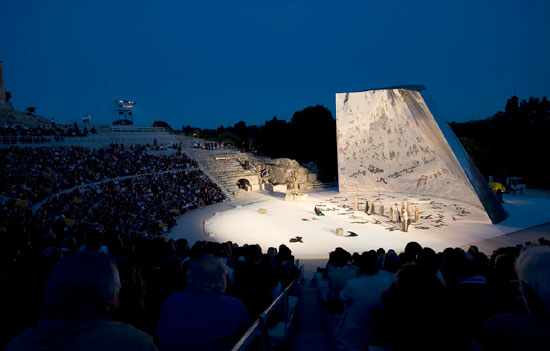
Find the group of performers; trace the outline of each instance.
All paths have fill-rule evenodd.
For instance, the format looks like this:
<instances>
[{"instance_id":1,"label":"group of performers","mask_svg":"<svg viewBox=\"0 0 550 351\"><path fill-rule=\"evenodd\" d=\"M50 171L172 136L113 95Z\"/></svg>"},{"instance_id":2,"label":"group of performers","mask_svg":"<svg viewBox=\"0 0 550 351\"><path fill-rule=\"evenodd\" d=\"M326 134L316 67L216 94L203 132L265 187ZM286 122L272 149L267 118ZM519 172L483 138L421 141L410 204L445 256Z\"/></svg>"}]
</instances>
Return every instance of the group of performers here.
<instances>
[{"instance_id":1,"label":"group of performers","mask_svg":"<svg viewBox=\"0 0 550 351\"><path fill-rule=\"evenodd\" d=\"M397 203L391 204L389 208L390 212L388 216L391 222L398 223L400 226L402 231L408 232L410 226L413 222L417 222L419 219L419 208L414 204L414 210L410 202L402 202L400 210ZM377 213L373 198L366 202L364 213L371 215L377 214L385 217L385 210L384 205L381 201ZM321 210L315 205L314 209L316 216L324 216ZM358 199L355 197L354 206L354 211L359 211L358 203Z\"/></svg>"}]
</instances>

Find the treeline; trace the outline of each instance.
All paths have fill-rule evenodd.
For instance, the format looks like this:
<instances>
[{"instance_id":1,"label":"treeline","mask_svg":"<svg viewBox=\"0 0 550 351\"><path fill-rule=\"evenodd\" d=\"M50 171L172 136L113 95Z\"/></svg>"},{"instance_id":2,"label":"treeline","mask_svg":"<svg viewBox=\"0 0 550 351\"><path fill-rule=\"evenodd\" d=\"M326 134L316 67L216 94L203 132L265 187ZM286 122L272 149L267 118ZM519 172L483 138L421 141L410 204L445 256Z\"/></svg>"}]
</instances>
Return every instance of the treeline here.
<instances>
[{"instance_id":1,"label":"treeline","mask_svg":"<svg viewBox=\"0 0 550 351\"><path fill-rule=\"evenodd\" d=\"M216 129L203 129L185 126L181 130L186 134L208 140L228 143L242 149L270 157L275 158L283 157L297 160L301 164L311 163L318 171L320 179L325 182L336 181L337 174L336 122L330 110L322 105L308 107L295 113L290 122L274 117L261 126L247 126L245 122L241 121L232 126L226 127L221 126Z\"/></svg>"},{"instance_id":2,"label":"treeline","mask_svg":"<svg viewBox=\"0 0 550 351\"><path fill-rule=\"evenodd\" d=\"M531 97L520 102L517 96L513 96L507 102L504 112L499 112L487 119L460 123L452 122L450 126L485 177L492 175L498 181L502 181L509 176L523 176L528 186L538 188L550 188L545 164L548 159L545 141L550 135L550 103L545 96L541 99Z\"/></svg>"},{"instance_id":3,"label":"treeline","mask_svg":"<svg viewBox=\"0 0 550 351\"><path fill-rule=\"evenodd\" d=\"M504 112L498 112L490 118L462 123L452 122L451 127L486 179L493 175L497 181L504 182L505 178L511 176L524 176L528 187L550 188L544 169L547 158L544 140L550 136L550 103L546 97L519 101L518 96L514 96L507 101ZM247 126L243 120L231 126L214 129L203 129L186 126L181 129L184 133L208 140L228 143L242 149L274 158L285 157L295 159L302 164L312 162L317 168L322 181L335 181L337 177L336 122L330 111L326 107L318 105L308 107L295 113L290 122L274 117L261 126Z\"/></svg>"}]
</instances>

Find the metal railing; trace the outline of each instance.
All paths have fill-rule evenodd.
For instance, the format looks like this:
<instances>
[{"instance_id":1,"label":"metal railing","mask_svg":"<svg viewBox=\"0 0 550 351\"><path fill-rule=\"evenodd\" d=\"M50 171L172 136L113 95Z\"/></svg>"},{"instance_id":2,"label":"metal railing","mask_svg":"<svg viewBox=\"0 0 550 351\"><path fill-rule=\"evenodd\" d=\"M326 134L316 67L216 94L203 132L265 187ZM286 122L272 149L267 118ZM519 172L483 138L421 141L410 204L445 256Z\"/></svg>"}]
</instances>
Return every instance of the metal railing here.
<instances>
[{"instance_id":1,"label":"metal railing","mask_svg":"<svg viewBox=\"0 0 550 351\"><path fill-rule=\"evenodd\" d=\"M110 126L110 131L115 132L168 132L170 131L166 128L162 127L146 127L131 125L127 126L124 125L120 126Z\"/></svg>"},{"instance_id":2,"label":"metal railing","mask_svg":"<svg viewBox=\"0 0 550 351\"><path fill-rule=\"evenodd\" d=\"M273 338L270 334L270 330L271 330L269 321L275 313L280 313L281 320L277 325L283 328L283 333L282 338L286 339L293 319L294 311L294 306L291 307L289 301L289 296L293 294L297 284L301 281L301 277L298 277L289 284L270 305L258 318L250 327L247 331L235 345L231 351L246 351L254 341L259 342L260 350L266 351L271 349L271 343Z\"/></svg>"},{"instance_id":3,"label":"metal railing","mask_svg":"<svg viewBox=\"0 0 550 351\"><path fill-rule=\"evenodd\" d=\"M337 187L338 185L338 183L336 182L330 182L324 183L316 182L318 183L313 183L312 186L313 189L319 189Z\"/></svg>"}]
</instances>

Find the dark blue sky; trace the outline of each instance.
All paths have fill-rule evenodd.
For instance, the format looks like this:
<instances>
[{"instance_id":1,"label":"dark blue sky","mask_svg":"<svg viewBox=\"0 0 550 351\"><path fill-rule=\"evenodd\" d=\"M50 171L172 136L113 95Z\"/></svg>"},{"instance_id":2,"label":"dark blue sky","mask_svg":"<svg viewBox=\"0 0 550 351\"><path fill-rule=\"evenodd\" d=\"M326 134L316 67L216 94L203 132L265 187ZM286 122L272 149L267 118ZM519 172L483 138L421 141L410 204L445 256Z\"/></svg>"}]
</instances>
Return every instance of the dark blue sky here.
<instances>
[{"instance_id":1,"label":"dark blue sky","mask_svg":"<svg viewBox=\"0 0 550 351\"><path fill-rule=\"evenodd\" d=\"M158 1L2 0L0 4L0 52L6 89L13 94L12 102L18 110L35 105L39 114L62 123L80 121L83 115L90 113L95 123L111 123L111 100L118 98L136 100L135 124L150 125L154 114L157 120L165 120L174 128L190 125L206 128L231 125L243 119L247 125L261 124L274 116L289 120L294 112L311 105L322 104L334 112L335 93L406 84L423 84L428 88L425 92L437 104L439 120L458 121L485 118L502 109L509 97L550 96L550 1L538 0L508 1L366 1L262 1Z\"/></svg>"}]
</instances>

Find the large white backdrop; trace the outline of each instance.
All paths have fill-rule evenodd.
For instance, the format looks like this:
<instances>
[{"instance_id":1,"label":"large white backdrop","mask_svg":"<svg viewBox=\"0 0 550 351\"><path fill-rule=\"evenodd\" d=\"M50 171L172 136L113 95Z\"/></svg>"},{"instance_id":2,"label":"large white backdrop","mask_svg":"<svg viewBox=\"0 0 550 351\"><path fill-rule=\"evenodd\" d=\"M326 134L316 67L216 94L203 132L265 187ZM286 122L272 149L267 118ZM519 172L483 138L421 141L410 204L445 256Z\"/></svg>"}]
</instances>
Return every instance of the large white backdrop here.
<instances>
[{"instance_id":1,"label":"large white backdrop","mask_svg":"<svg viewBox=\"0 0 550 351\"><path fill-rule=\"evenodd\" d=\"M453 199L483 208L481 201L419 92L405 89L383 89L360 92L336 94L336 106L339 190L345 192L373 191L434 196L442 198Z\"/></svg>"}]
</instances>

